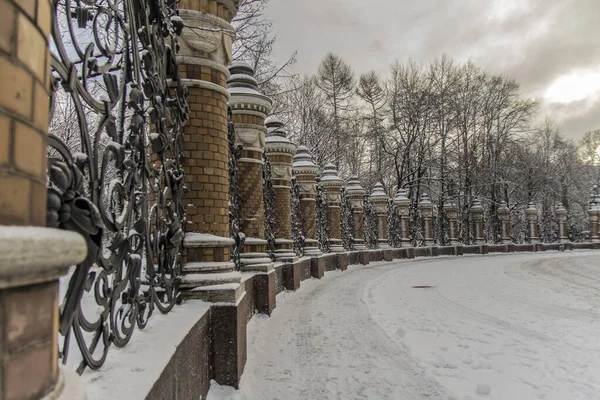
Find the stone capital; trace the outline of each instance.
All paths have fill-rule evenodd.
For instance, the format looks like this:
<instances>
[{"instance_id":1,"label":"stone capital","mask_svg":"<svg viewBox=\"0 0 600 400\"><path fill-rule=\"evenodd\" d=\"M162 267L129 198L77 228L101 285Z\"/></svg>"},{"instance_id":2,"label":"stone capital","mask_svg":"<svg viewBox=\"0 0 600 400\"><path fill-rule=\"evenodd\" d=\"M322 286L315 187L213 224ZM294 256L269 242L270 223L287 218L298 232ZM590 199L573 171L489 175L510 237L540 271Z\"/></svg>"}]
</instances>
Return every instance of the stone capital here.
<instances>
[{"instance_id":1,"label":"stone capital","mask_svg":"<svg viewBox=\"0 0 600 400\"><path fill-rule=\"evenodd\" d=\"M0 226L0 289L24 286L53 281L66 274L68 268L83 261L87 255L87 244L82 236L74 232L47 228L6 226Z\"/></svg>"}]
</instances>

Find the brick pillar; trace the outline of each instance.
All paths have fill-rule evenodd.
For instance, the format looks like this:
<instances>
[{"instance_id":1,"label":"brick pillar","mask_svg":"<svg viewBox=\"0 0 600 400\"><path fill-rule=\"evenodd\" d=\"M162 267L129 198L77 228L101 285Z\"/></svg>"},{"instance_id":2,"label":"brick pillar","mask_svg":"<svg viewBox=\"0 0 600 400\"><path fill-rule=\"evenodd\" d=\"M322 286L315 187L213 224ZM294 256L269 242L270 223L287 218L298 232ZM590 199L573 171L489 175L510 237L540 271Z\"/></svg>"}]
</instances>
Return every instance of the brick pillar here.
<instances>
[{"instance_id":1,"label":"brick pillar","mask_svg":"<svg viewBox=\"0 0 600 400\"><path fill-rule=\"evenodd\" d=\"M456 204L452 201L444 202L444 211L447 217L449 222L450 238L450 245L456 245L460 244L458 237L458 214L459 210Z\"/></svg>"},{"instance_id":2,"label":"brick pillar","mask_svg":"<svg viewBox=\"0 0 600 400\"><path fill-rule=\"evenodd\" d=\"M184 129L185 179L190 192L186 196L188 221L184 243L186 264L183 271L182 289L204 289L184 292L184 297L215 301L236 301L243 292L233 288L226 291L211 291L203 274L212 274L216 272L233 272L236 266L231 262L230 251L233 241L230 237L228 204L229 200L229 187L228 174L229 150L227 114L229 93L226 88L229 72L227 67L231 62L231 48L233 28L229 23L238 10L233 2L222 0L182 0L178 5L178 12L185 25L181 37L178 58L182 80L189 90L190 121ZM241 283L241 277L229 274L227 283Z\"/></svg>"},{"instance_id":3,"label":"brick pillar","mask_svg":"<svg viewBox=\"0 0 600 400\"><path fill-rule=\"evenodd\" d=\"M181 285L184 298L220 302L211 309L212 342L214 378L218 384L238 387L246 360L246 325L247 305L245 288L230 256L230 249L234 242L230 237L229 218L229 147L227 114L229 95L226 86L230 74L227 67L232 61L232 42L235 34L230 22L237 12L238 1L222 0L181 0L178 4L178 12L184 23L178 56L182 80L189 90L190 121L184 129L185 179L190 191L186 196L188 221L184 243L186 264L183 269L184 276ZM214 275L224 273L220 278Z\"/></svg>"},{"instance_id":4,"label":"brick pillar","mask_svg":"<svg viewBox=\"0 0 600 400\"><path fill-rule=\"evenodd\" d=\"M510 213L506 202L502 201L497 211L499 218L501 222L501 243L511 242L510 233Z\"/></svg>"},{"instance_id":5,"label":"brick pillar","mask_svg":"<svg viewBox=\"0 0 600 400\"><path fill-rule=\"evenodd\" d=\"M343 184L343 180L339 178L337 169L334 164L328 164L324 167L321 180L321 184L326 192L328 200L328 205L330 217L329 236L329 247L331 252L343 252L344 250L341 238L341 225L340 221L341 215L341 188Z\"/></svg>"},{"instance_id":6,"label":"brick pillar","mask_svg":"<svg viewBox=\"0 0 600 400\"><path fill-rule=\"evenodd\" d=\"M567 242L569 241L567 229L567 218L568 212L561 202L559 203L555 211L556 216L558 221L559 229L559 238L560 242Z\"/></svg>"},{"instance_id":7,"label":"brick pillar","mask_svg":"<svg viewBox=\"0 0 600 400\"><path fill-rule=\"evenodd\" d=\"M400 215L402 235L402 243L404 247L410 245L410 235L409 218L410 200L407 196L407 190L400 188L402 189L398 189L394 202L397 208Z\"/></svg>"},{"instance_id":8,"label":"brick pillar","mask_svg":"<svg viewBox=\"0 0 600 400\"><path fill-rule=\"evenodd\" d=\"M265 119L272 107L272 101L258 91L258 84L254 77L254 71L250 66L244 63L236 63L230 69L231 76L228 81L228 86L231 96L230 103L236 130L236 144L242 148L241 157L238 161L241 208L240 212L241 222L241 231L247 236L242 256L242 269L246 271L260 271L267 272L273 270L273 264L266 252L267 242L264 235L265 220L264 213L263 184L263 154L265 150Z\"/></svg>"},{"instance_id":9,"label":"brick pillar","mask_svg":"<svg viewBox=\"0 0 600 400\"><path fill-rule=\"evenodd\" d=\"M266 154L271 164L271 171L273 184L275 192L275 223L276 251L275 256L277 261L294 261L297 257L293 250L293 245L291 223L291 193L292 159L296 151L296 145L287 138L287 132L283 127L284 125L278 117L270 116L265 123L267 128L266 149Z\"/></svg>"},{"instance_id":10,"label":"brick pillar","mask_svg":"<svg viewBox=\"0 0 600 400\"><path fill-rule=\"evenodd\" d=\"M305 239L305 245L304 252L306 256L318 256L321 254L316 237L316 177L320 168L312 161L312 157L305 146L300 146L297 150L296 154L293 159L293 172L297 180L300 190L300 206L303 219L303 224L302 228Z\"/></svg>"},{"instance_id":11,"label":"brick pillar","mask_svg":"<svg viewBox=\"0 0 600 400\"><path fill-rule=\"evenodd\" d=\"M479 199L475 199L470 209L471 216L473 220L475 237L475 244L484 244L484 210Z\"/></svg>"},{"instance_id":12,"label":"brick pillar","mask_svg":"<svg viewBox=\"0 0 600 400\"><path fill-rule=\"evenodd\" d=\"M591 242L599 242L600 240L600 196L595 194L588 210L588 213L590 224Z\"/></svg>"},{"instance_id":13,"label":"brick pillar","mask_svg":"<svg viewBox=\"0 0 600 400\"><path fill-rule=\"evenodd\" d=\"M51 21L51 2L47 0L27 1L0 0L0 12L2 23L0 30L0 74L2 81L0 93L0 399L38 399L48 395L52 398L64 398L66 391L72 391L70 399L85 399L85 392L79 382L79 377L71 371L58 367L58 279L67 272L69 266L83 261L87 253L86 241L76 233L46 228L46 162L50 75L50 59L47 44ZM48 217L58 219L57 213Z\"/></svg>"},{"instance_id":14,"label":"brick pillar","mask_svg":"<svg viewBox=\"0 0 600 400\"><path fill-rule=\"evenodd\" d=\"M535 244L539 242L539 236L538 215L538 211L535 206L534 202L530 202L525 212L529 223L529 230L531 243Z\"/></svg>"},{"instance_id":15,"label":"brick pillar","mask_svg":"<svg viewBox=\"0 0 600 400\"><path fill-rule=\"evenodd\" d=\"M378 227L379 247L383 249L390 248L387 237L387 210L389 198L385 192L382 184L378 183L374 185L374 189L370 196L370 198L374 205L378 218Z\"/></svg>"},{"instance_id":16,"label":"brick pillar","mask_svg":"<svg viewBox=\"0 0 600 400\"><path fill-rule=\"evenodd\" d=\"M364 239L364 223L363 219L364 209L364 197L366 192L359 181L358 177L354 176L349 179L346 189L346 192L350 201L354 225L353 239L354 249L357 250L367 250Z\"/></svg>"},{"instance_id":17,"label":"brick pillar","mask_svg":"<svg viewBox=\"0 0 600 400\"><path fill-rule=\"evenodd\" d=\"M422 216L424 220L424 237L425 245L429 246L433 245L433 205L428 194L424 193L421 197L419 204L419 209Z\"/></svg>"}]
</instances>

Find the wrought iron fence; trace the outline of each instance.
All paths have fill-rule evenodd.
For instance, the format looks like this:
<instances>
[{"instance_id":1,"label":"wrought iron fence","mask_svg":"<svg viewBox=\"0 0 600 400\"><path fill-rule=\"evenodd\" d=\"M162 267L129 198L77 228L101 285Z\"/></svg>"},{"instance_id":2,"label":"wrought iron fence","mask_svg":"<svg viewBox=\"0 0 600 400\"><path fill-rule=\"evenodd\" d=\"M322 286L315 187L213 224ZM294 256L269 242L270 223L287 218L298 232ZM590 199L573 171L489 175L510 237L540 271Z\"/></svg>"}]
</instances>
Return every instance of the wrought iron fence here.
<instances>
[{"instance_id":1,"label":"wrought iron fence","mask_svg":"<svg viewBox=\"0 0 600 400\"><path fill-rule=\"evenodd\" d=\"M76 359L77 371L81 374L86 367L97 369L105 364L110 346L123 347L130 341L136 328L144 328L155 310L166 313L174 307L178 299L182 261L181 250L185 226L183 128L188 119L187 90L179 78L176 53L183 24L177 15L174 1L146 0L54 0L53 5L52 41L50 45L53 88L51 102L53 110L66 106L73 111L73 121L59 121L59 113L52 118L49 139L47 221L48 226L77 231L85 237L88 247L87 259L72 269L60 308L60 333L63 339L59 354L65 364L69 357ZM78 349L81 357L69 353Z\"/></svg>"},{"instance_id":2,"label":"wrought iron fence","mask_svg":"<svg viewBox=\"0 0 600 400\"><path fill-rule=\"evenodd\" d=\"M241 218L240 214L241 206L240 181L239 175L238 162L241 157L243 147L239 144L236 144L236 135L231 108L228 108L228 129L229 151L229 209L230 235L235 241L231 254L231 259L234 263L238 272L241 268L240 254L245 243L245 236L241 231Z\"/></svg>"}]
</instances>

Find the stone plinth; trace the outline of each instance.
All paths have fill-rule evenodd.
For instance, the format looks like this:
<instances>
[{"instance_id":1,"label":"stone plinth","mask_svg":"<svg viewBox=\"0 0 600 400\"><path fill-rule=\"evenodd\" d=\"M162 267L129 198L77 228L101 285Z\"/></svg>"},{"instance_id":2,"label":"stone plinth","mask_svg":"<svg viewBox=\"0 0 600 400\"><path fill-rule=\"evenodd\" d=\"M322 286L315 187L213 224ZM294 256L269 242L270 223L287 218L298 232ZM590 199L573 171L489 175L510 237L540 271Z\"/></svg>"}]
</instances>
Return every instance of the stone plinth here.
<instances>
[{"instance_id":1,"label":"stone plinth","mask_svg":"<svg viewBox=\"0 0 600 400\"><path fill-rule=\"evenodd\" d=\"M367 250L364 239L364 223L363 219L364 211L364 197L366 192L360 183L358 177L354 176L349 179L346 189L346 192L350 201L353 220L354 224L353 243L354 250Z\"/></svg>"},{"instance_id":2,"label":"stone plinth","mask_svg":"<svg viewBox=\"0 0 600 400\"><path fill-rule=\"evenodd\" d=\"M398 190L394 199L394 204L396 207L400 216L401 223L402 239L402 245L406 246L410 245L410 233L409 220L410 200L407 196L409 195L406 190L402 188L398 189Z\"/></svg>"},{"instance_id":3,"label":"stone plinth","mask_svg":"<svg viewBox=\"0 0 600 400\"><path fill-rule=\"evenodd\" d=\"M387 235L387 211L389 199L381 183L377 183L374 187L373 191L370 196L370 198L374 205L375 210L377 214L378 220L378 239L380 248L389 248L388 240Z\"/></svg>"},{"instance_id":4,"label":"stone plinth","mask_svg":"<svg viewBox=\"0 0 600 400\"><path fill-rule=\"evenodd\" d=\"M266 149L266 155L271 165L272 180L275 193L275 226L276 248L275 256L277 261L292 262L297 258L293 250L293 245L291 223L291 190L292 164L293 156L296 151L296 145L287 138L287 132L283 127L284 125L278 117L270 116L265 123L267 128Z\"/></svg>"},{"instance_id":5,"label":"stone plinth","mask_svg":"<svg viewBox=\"0 0 600 400\"><path fill-rule=\"evenodd\" d=\"M341 188L343 184L343 180L339 178L335 165L331 164L327 164L324 168L320 183L325 191L327 196L330 219L329 234L329 251L338 253L344 251L341 238L341 226L340 222L341 216Z\"/></svg>"},{"instance_id":6,"label":"stone plinth","mask_svg":"<svg viewBox=\"0 0 600 400\"><path fill-rule=\"evenodd\" d=\"M0 226L0 311L0 335L3 339L0 343L0 363L1 399L39 399L51 393L53 399L65 399L81 400L85 399L85 391L79 381L79 376L68 370L59 368L57 346L59 327L58 292L58 279L68 271L69 267L83 261L87 255L87 246L83 237L76 233L62 230L30 227Z\"/></svg>"},{"instance_id":7,"label":"stone plinth","mask_svg":"<svg viewBox=\"0 0 600 400\"><path fill-rule=\"evenodd\" d=\"M293 171L300 189L300 205L303 223L302 230L306 239L305 240L304 254L307 256L317 256L321 254L316 237L316 197L317 191L316 184L316 178L320 168L312 161L312 157L306 147L300 146L297 150L297 152L293 159Z\"/></svg>"}]
</instances>

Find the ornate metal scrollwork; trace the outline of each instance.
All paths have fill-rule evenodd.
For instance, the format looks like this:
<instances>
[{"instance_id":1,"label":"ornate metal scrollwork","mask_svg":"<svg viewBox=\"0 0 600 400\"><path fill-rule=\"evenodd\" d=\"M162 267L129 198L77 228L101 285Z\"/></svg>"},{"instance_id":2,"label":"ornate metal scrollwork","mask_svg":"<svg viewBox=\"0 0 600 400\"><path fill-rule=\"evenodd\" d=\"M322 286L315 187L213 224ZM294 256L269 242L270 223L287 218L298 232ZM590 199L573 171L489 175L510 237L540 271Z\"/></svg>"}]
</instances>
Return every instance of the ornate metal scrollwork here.
<instances>
[{"instance_id":1,"label":"ornate metal scrollwork","mask_svg":"<svg viewBox=\"0 0 600 400\"><path fill-rule=\"evenodd\" d=\"M291 187L291 222L292 228L293 250L301 258L304 254L304 247L306 238L305 237L302 229L303 223L303 217L301 209L301 193L300 186L295 176L292 176Z\"/></svg>"},{"instance_id":2,"label":"ornate metal scrollwork","mask_svg":"<svg viewBox=\"0 0 600 400\"><path fill-rule=\"evenodd\" d=\"M105 362L111 345L122 347L130 341L136 328L144 328L155 309L167 314L178 300L182 260L181 251L185 224L183 152L183 128L188 119L187 90L179 78L176 57L178 37L184 27L171 0L54 0L51 57L53 89L51 100L53 114L49 137L47 221L48 226L77 231L84 236L88 245L88 258L72 270L60 309L60 334L65 338L59 354L65 364L70 350L74 350L73 337L81 354L81 361L75 360L79 374L87 367L98 370ZM53 112L61 108L71 112L73 120L64 120L67 113Z\"/></svg>"},{"instance_id":3,"label":"ornate metal scrollwork","mask_svg":"<svg viewBox=\"0 0 600 400\"><path fill-rule=\"evenodd\" d=\"M354 219L352 211L352 205L346 189L344 186L341 190L341 206L340 204L341 212L341 223L340 221L341 228L342 246L348 251L354 251L354 236L355 228Z\"/></svg>"},{"instance_id":4,"label":"ornate metal scrollwork","mask_svg":"<svg viewBox=\"0 0 600 400\"><path fill-rule=\"evenodd\" d=\"M364 201L364 212L363 216L364 222L364 227L365 243L369 249L375 249L379 247L378 240L378 229L379 223L377 214L373 203L369 196L365 194Z\"/></svg>"},{"instance_id":5,"label":"ornate metal scrollwork","mask_svg":"<svg viewBox=\"0 0 600 400\"><path fill-rule=\"evenodd\" d=\"M232 248L231 257L236 266L236 270L241 270L240 255L245 243L245 236L241 229L241 215L240 217L241 203L240 185L239 178L238 161L241 157L243 146L236 143L236 131L231 108L228 108L228 130L229 152L229 163L228 167L229 173L229 208L230 234L231 238L233 238L235 242Z\"/></svg>"},{"instance_id":6,"label":"ornate metal scrollwork","mask_svg":"<svg viewBox=\"0 0 600 400\"><path fill-rule=\"evenodd\" d=\"M267 253L274 261L276 248L275 237L276 224L275 211L275 206L276 208L275 199L276 195L272 180L272 169L270 161L263 152L263 189L265 225L264 234L267 241Z\"/></svg>"},{"instance_id":7,"label":"ornate metal scrollwork","mask_svg":"<svg viewBox=\"0 0 600 400\"><path fill-rule=\"evenodd\" d=\"M320 182L320 178L317 178L316 199L316 239L318 242L319 247L322 252L329 252L329 236L330 218L327 194Z\"/></svg>"}]
</instances>

